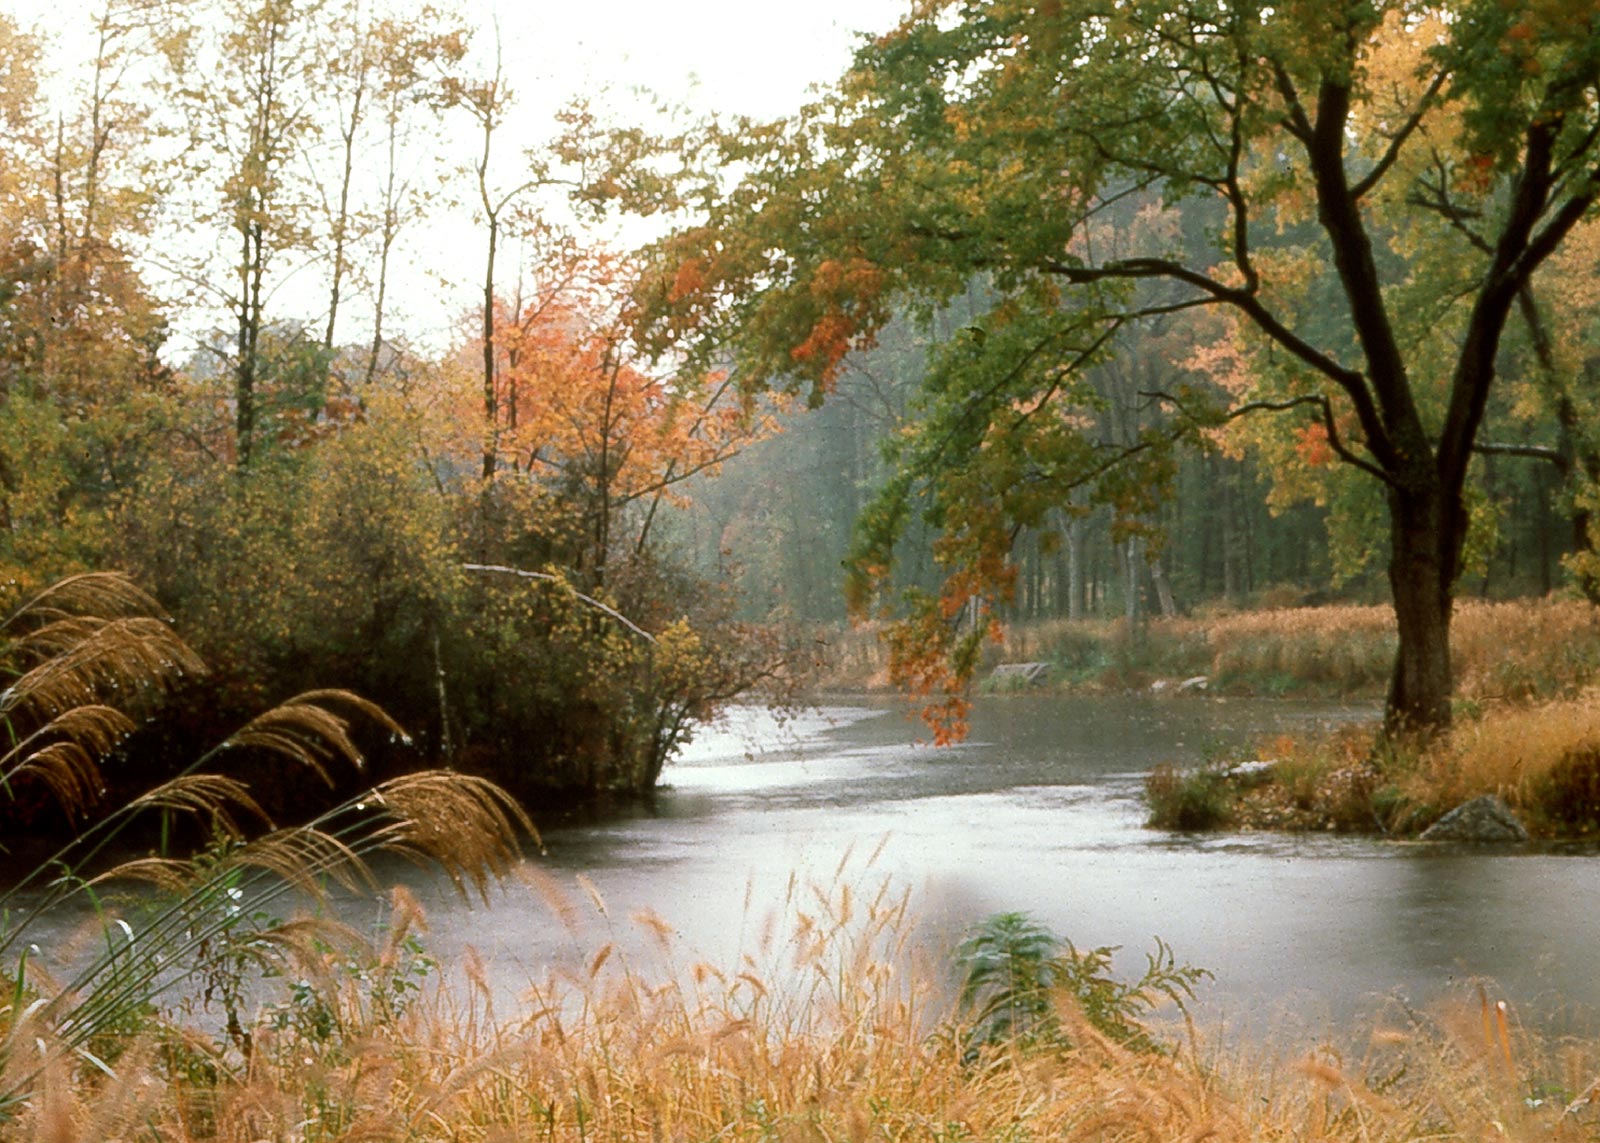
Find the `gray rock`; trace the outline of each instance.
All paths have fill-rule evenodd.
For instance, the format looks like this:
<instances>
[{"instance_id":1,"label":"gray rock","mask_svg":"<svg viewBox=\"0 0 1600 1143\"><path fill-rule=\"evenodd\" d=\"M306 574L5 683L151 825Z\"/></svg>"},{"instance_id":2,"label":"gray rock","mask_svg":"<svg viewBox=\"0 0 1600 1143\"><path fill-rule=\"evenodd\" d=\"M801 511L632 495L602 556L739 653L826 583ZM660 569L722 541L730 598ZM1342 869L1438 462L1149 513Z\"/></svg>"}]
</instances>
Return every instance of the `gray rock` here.
<instances>
[{"instance_id":1,"label":"gray rock","mask_svg":"<svg viewBox=\"0 0 1600 1143\"><path fill-rule=\"evenodd\" d=\"M1511 842L1526 841L1529 835L1520 822L1500 798L1494 795L1484 795L1456 807L1420 835L1422 841L1488 842Z\"/></svg>"},{"instance_id":2,"label":"gray rock","mask_svg":"<svg viewBox=\"0 0 1600 1143\"><path fill-rule=\"evenodd\" d=\"M1202 675L1188 678L1178 684L1178 689L1183 692L1202 691L1207 690L1209 686L1209 678Z\"/></svg>"},{"instance_id":3,"label":"gray rock","mask_svg":"<svg viewBox=\"0 0 1600 1143\"><path fill-rule=\"evenodd\" d=\"M1239 763L1230 767L1224 772L1224 776L1242 786L1250 787L1264 784L1271 779L1278 762L1274 760L1258 760Z\"/></svg>"}]
</instances>

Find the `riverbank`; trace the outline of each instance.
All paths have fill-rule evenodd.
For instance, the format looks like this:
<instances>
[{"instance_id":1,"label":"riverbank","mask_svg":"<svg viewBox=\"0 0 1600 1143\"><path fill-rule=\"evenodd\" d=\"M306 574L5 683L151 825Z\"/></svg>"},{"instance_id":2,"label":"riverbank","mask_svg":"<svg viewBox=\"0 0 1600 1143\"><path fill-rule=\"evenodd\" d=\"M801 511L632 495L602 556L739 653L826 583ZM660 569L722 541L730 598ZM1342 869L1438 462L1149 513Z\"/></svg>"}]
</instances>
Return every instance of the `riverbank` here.
<instances>
[{"instance_id":1,"label":"riverbank","mask_svg":"<svg viewBox=\"0 0 1600 1143\"><path fill-rule=\"evenodd\" d=\"M1502 800L1536 839L1588 839L1600 833L1600 609L1574 599L1461 602L1452 627L1453 664L1457 683L1457 729L1447 742L1422 750L1375 753L1376 725L1268 738L1244 750L1231 750L1193 768L1158 766L1145 787L1154 826L1182 830L1239 829L1417 836L1459 804L1488 795ZM1152 620L1137 630L1122 622L1062 621L1008 628L979 671L982 693L1161 694L1196 692L1225 697L1264 696L1371 701L1375 723L1393 661L1395 640L1392 610L1386 606L1334 606L1220 613L1201 617ZM873 690L886 682L880 659L858 634L843 640L838 681Z\"/></svg>"},{"instance_id":2,"label":"riverbank","mask_svg":"<svg viewBox=\"0 0 1600 1143\"><path fill-rule=\"evenodd\" d=\"M422 919L402 896L388 934L376 947L309 955L300 983L249 1025L219 1039L149 1021L125 1034L108 1060L61 1057L39 1071L28 1098L8 1108L7 1138L201 1140L542 1140L548 1143L660 1143L677 1140L953 1143L1053 1139L1361 1140L1588 1139L1597 1127L1591 1098L1600 1048L1592 1039L1546 1043L1519 1023L1515 1009L1474 988L1430 1013L1398 1010L1354 1053L1316 1042L1275 1048L1211 1039L1180 1022L1162 1021L1156 1047L1110 1034L1093 1010L1061 1000L1051 1011L1051 1036L1011 1036L981 1049L908 946L903 899L856 895L840 885L797 895L788 927L739 967L677 963L667 924L645 913L634 924L655 929L669 974L655 975L598 947L582 970L533 983L516 1012L496 1011L470 963L433 966L411 938ZM7 1060L11 1073L34 1065L32 1046ZM441 975L465 975L465 989L438 988ZM1116 982L1106 979L1098 995L1115 995Z\"/></svg>"},{"instance_id":3,"label":"riverbank","mask_svg":"<svg viewBox=\"0 0 1600 1143\"><path fill-rule=\"evenodd\" d=\"M1396 837L1420 837L1453 810L1477 799L1494 799L1534 840L1591 840L1600 834L1600 690L1589 688L1571 697L1536 702L1480 704L1462 712L1449 738L1423 748L1378 750L1375 727L1344 727L1335 732L1269 738L1250 749L1227 752L1196 768L1157 767L1144 784L1153 826L1183 830L1223 829L1374 833Z\"/></svg>"},{"instance_id":4,"label":"riverbank","mask_svg":"<svg viewBox=\"0 0 1600 1143\"><path fill-rule=\"evenodd\" d=\"M1216 612L1200 616L1152 619L1133 629L1123 620L1060 620L1006 625L1001 642L988 647L976 678L981 692L1021 688L1069 693L1122 693L1203 678L1205 689L1212 694L1381 699L1392 669L1396 639L1390 606L1339 605ZM1575 599L1550 599L1497 602L1466 600L1457 603L1452 629L1452 648L1458 695L1464 702L1520 701L1569 695L1600 679L1600 609ZM818 635L827 648L823 685L835 691L889 690L886 655L870 626ZM1036 673L996 672L997 666L1038 663Z\"/></svg>"}]
</instances>

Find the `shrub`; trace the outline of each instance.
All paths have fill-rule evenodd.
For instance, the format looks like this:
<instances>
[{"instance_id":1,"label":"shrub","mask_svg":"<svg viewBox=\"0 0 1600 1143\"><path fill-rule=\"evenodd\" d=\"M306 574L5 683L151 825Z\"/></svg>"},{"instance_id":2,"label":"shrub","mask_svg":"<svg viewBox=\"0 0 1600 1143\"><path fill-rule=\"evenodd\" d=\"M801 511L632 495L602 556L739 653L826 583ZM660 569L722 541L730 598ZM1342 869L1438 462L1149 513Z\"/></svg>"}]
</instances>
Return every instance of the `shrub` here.
<instances>
[{"instance_id":1,"label":"shrub","mask_svg":"<svg viewBox=\"0 0 1600 1143\"><path fill-rule=\"evenodd\" d=\"M1094 1030L1115 1042L1138 1051L1156 1051L1157 1045L1141 1021L1163 999L1183 1009L1198 983L1212 975L1206 970L1176 963L1171 949L1158 939L1141 978L1131 984L1117 979L1110 972L1114 948L1108 946L1081 951L1023 913L1008 912L993 915L973 927L956 952L956 963L962 975L960 1005L967 1028L964 1038L969 1059L987 1046L1008 1045L1024 1047L1068 1044L1058 1003L1065 998Z\"/></svg>"},{"instance_id":2,"label":"shrub","mask_svg":"<svg viewBox=\"0 0 1600 1143\"><path fill-rule=\"evenodd\" d=\"M645 793L695 720L759 683L781 684L788 647L765 631L733 622L733 601L715 585L692 575L653 547L618 535L604 567L596 568L589 526L558 491L510 474L488 487L432 470L415 455L424 427L404 408L375 394L367 420L344 427L309 448L272 451L243 472L209 460L177 463L128 497L117 555L153 584L216 670L205 687L195 687L151 754L186 753L182 728L245 712L328 679L373 698L416 735L416 754L370 742L375 764L389 774L417 765L416 755L444 759L497 781L531 805L550 794Z\"/></svg>"},{"instance_id":3,"label":"shrub","mask_svg":"<svg viewBox=\"0 0 1600 1143\"><path fill-rule=\"evenodd\" d=\"M1183 771L1168 762L1154 768L1145 781L1145 796L1150 809L1149 825L1156 828L1186 831L1201 831L1223 827L1231 821L1232 797L1222 770L1211 767Z\"/></svg>"},{"instance_id":4,"label":"shrub","mask_svg":"<svg viewBox=\"0 0 1600 1143\"><path fill-rule=\"evenodd\" d=\"M1532 783L1530 802L1544 818L1569 830L1588 832L1600 828L1600 746L1589 747L1568 752L1540 778Z\"/></svg>"}]
</instances>

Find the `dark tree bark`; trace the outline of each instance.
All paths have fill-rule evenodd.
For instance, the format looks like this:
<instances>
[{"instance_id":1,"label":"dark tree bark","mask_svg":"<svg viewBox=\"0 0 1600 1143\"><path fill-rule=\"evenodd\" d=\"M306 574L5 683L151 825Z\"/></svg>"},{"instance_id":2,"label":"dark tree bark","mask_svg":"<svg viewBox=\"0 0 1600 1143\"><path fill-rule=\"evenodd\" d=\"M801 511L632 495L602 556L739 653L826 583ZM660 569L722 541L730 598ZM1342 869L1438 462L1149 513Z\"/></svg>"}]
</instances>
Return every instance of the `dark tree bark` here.
<instances>
[{"instance_id":1,"label":"dark tree bark","mask_svg":"<svg viewBox=\"0 0 1600 1143\"><path fill-rule=\"evenodd\" d=\"M1459 514L1447 511L1436 487L1417 490L1394 489L1389 498L1391 552L1389 576L1400 642L1386 703L1385 729L1391 736L1421 731L1426 732L1449 725L1453 680L1450 655L1450 627L1454 580L1448 569L1458 564L1463 538Z\"/></svg>"}]
</instances>

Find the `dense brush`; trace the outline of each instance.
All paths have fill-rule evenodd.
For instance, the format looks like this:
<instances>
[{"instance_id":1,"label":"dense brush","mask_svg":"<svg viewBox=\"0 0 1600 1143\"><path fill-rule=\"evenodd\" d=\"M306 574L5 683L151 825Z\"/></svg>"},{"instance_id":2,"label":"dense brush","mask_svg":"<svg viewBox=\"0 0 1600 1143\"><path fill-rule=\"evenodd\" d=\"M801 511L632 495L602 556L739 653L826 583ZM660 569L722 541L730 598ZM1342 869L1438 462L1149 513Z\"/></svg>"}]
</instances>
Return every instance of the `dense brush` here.
<instances>
[{"instance_id":1,"label":"dense brush","mask_svg":"<svg viewBox=\"0 0 1600 1143\"><path fill-rule=\"evenodd\" d=\"M380 708L344 690L311 691L263 713L169 780L118 805L107 805L100 767L134 728L134 718L183 676L205 670L142 592L120 575L104 573L73 577L24 602L0 622L0 668L10 683L0 695L0 719L12 745L0 758L0 790L8 799L23 783L37 783L79 827L48 860L15 876L0 893L0 951L11 1002L0 1009L0 1114L20 1114L23 1107L59 1116L61 1089L91 1075L118 1077L106 1060L108 1046L121 1055L129 1031L151 1027L154 1000L164 992L183 992L247 963L277 973L315 963L334 926L279 919L273 904L290 899L317 904L329 884L373 888L365 857L385 850L441 866L458 885L486 892L489 882L511 870L533 825L519 807L489 782L452 773L426 772L393 779L299 826L274 829L245 784L217 770L237 751L268 752L296 763L310 779L332 784L335 766L360 771L364 762L350 731L353 717L395 736L402 731ZM89 900L103 930L94 954L71 961L63 981L47 975L30 940L34 922L76 897ZM196 820L214 844L196 857L145 856L108 866L115 839L141 817L177 814ZM104 886L128 879L154 885L164 897L122 918L106 908ZM246 1037L236 1005L228 1011L229 1032Z\"/></svg>"}]
</instances>

